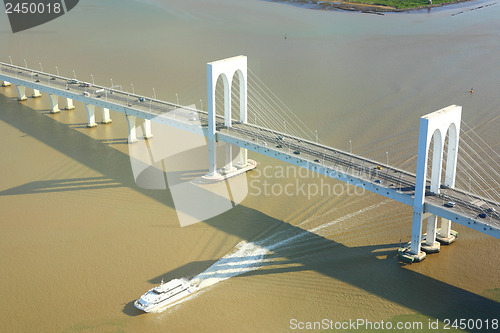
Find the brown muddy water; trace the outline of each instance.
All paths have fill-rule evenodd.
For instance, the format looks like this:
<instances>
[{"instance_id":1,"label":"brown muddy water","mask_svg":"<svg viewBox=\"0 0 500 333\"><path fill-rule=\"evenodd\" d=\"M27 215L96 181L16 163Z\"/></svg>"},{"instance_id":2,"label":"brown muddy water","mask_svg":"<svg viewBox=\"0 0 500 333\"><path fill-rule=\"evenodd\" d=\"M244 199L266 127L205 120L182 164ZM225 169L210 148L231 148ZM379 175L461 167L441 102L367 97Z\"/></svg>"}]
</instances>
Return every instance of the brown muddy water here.
<instances>
[{"instance_id":1,"label":"brown muddy water","mask_svg":"<svg viewBox=\"0 0 500 333\"><path fill-rule=\"evenodd\" d=\"M77 102L76 110L50 114L48 96L17 103L15 86L0 90L1 181L0 186L0 255L1 285L0 321L4 332L295 332L289 321L353 320L422 322L426 328L430 319L498 319L500 278L499 240L460 226L452 227L461 233L457 242L419 264L402 267L395 256L400 240L408 242L411 231L411 209L370 193L360 194L344 185L309 175L299 175L282 163L253 153L260 169L247 175L249 194L241 204L223 214L193 225L180 227L169 190L145 190L135 184L128 154L126 122L122 114L111 112L113 124L87 129L85 107ZM500 4L477 10L468 10L487 2L473 2L430 12L378 15L307 9L282 3L255 0L179 1L105 1L87 0L63 17L28 31L12 34L5 15L0 15L0 61L16 63L55 72L89 81L92 73L97 84L122 84L123 89L151 96L154 87L158 98L184 104L206 105L206 62L241 54L248 55L249 68L327 144L347 151L351 140L353 152L384 162L388 151L390 163L414 172L419 116L452 104L463 105L463 119L492 149L499 149L500 59ZM133 308L133 300L162 280L213 272L230 262L240 269L251 267L242 274L217 275L212 285L190 299L159 314L144 314ZM325 184L336 193L265 195L265 182L273 186ZM466 177L457 183L466 187Z\"/></svg>"}]
</instances>

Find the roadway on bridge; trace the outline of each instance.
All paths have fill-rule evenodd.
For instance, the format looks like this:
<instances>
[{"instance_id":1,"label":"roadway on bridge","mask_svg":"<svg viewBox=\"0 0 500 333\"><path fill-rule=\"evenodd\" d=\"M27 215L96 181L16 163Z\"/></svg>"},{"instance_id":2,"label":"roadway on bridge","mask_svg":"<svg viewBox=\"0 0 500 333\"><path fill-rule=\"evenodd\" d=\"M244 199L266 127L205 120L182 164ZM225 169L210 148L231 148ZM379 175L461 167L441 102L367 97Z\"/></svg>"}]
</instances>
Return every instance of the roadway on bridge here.
<instances>
[{"instance_id":1,"label":"roadway on bridge","mask_svg":"<svg viewBox=\"0 0 500 333\"><path fill-rule=\"evenodd\" d=\"M243 137L258 144L278 150L286 154L298 156L321 167L332 171L355 176L359 179L386 187L413 198L415 189L416 175L412 173L353 154L330 147L263 128L247 124L236 123L230 128L220 129L238 137ZM499 204L489 200L467 192L442 186L440 194L436 195L427 192L425 202L436 206L441 206L456 213L495 227L500 228ZM455 207L445 207L444 204L450 201L455 202ZM485 219L478 216L482 213L486 214ZM430 188L430 180L427 187Z\"/></svg>"}]
</instances>

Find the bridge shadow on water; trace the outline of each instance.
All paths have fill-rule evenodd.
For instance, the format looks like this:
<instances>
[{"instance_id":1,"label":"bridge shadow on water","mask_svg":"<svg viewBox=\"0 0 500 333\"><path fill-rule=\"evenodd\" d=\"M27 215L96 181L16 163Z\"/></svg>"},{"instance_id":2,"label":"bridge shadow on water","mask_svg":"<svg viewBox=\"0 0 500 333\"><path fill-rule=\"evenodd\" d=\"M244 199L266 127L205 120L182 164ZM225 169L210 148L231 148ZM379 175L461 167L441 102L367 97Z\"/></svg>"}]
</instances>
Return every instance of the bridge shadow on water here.
<instances>
[{"instance_id":1,"label":"bridge shadow on water","mask_svg":"<svg viewBox=\"0 0 500 333\"><path fill-rule=\"evenodd\" d=\"M370 246L350 247L287 223L240 204L225 213L224 220L232 223L225 223L219 218L212 218L204 222L224 232L255 243L270 251L262 257L243 256L234 260L244 262L260 259L257 264L260 269L250 270L238 276L261 275L308 270L315 271L325 276L347 283L377 296L433 318L463 318L488 319L497 318L500 311L500 303L419 273L401 267L394 255L394 250L399 244L390 244ZM131 173L129 156L103 143L77 131L53 119L0 94L0 105L8 105L0 110L0 120L64 154L70 158L102 174L102 179L77 179L47 182L35 182L1 192L1 196L57 190L67 181L81 187L80 182L97 182L89 188L122 186L131 188L165 205L173 207L172 199L168 192L145 190L137 187ZM219 264L222 272L226 267L241 268L237 262L210 261L193 262L157 277L151 278L150 283L158 284L162 278L167 279L182 276L192 276ZM131 302L124 306L123 312L132 316L139 314ZM215 273L217 278L224 278L224 273ZM388 254L387 259L383 260L376 258Z\"/></svg>"},{"instance_id":2,"label":"bridge shadow on water","mask_svg":"<svg viewBox=\"0 0 500 333\"><path fill-rule=\"evenodd\" d=\"M15 195L30 194L43 193L58 192L73 191L95 189L114 188L123 186L122 184L113 179L105 177L89 177L87 178L82 178L60 179L41 181L35 181L2 191L0 191L0 196Z\"/></svg>"}]
</instances>

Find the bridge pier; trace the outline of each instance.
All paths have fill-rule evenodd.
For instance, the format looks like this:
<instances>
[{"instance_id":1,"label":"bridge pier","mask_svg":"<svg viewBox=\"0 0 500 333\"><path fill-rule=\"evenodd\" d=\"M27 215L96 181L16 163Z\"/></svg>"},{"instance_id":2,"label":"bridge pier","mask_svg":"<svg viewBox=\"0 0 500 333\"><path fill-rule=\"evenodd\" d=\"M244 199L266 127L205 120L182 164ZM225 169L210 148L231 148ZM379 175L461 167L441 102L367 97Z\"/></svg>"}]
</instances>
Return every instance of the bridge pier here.
<instances>
[{"instance_id":1,"label":"bridge pier","mask_svg":"<svg viewBox=\"0 0 500 333\"><path fill-rule=\"evenodd\" d=\"M244 148L240 148L240 158L236 165L237 168L243 168L248 166L248 159L247 155L248 150Z\"/></svg>"},{"instance_id":2,"label":"bridge pier","mask_svg":"<svg viewBox=\"0 0 500 333\"><path fill-rule=\"evenodd\" d=\"M422 250L427 253L434 253L439 252L440 248L440 243L436 241L436 238L437 216L432 214L432 215L427 218L427 228L426 241L421 246Z\"/></svg>"},{"instance_id":3,"label":"bridge pier","mask_svg":"<svg viewBox=\"0 0 500 333\"><path fill-rule=\"evenodd\" d=\"M227 175L235 171L237 170L235 169L237 168L233 167L232 158L232 145L226 143L225 147L226 159L226 164L223 170L223 173Z\"/></svg>"},{"instance_id":4,"label":"bridge pier","mask_svg":"<svg viewBox=\"0 0 500 333\"><path fill-rule=\"evenodd\" d=\"M34 90L34 91L32 95L32 98L38 98L42 96L39 90L35 89Z\"/></svg>"},{"instance_id":5,"label":"bridge pier","mask_svg":"<svg viewBox=\"0 0 500 333\"><path fill-rule=\"evenodd\" d=\"M7 81L3 81L2 86L2 87L6 87L11 86L11 83Z\"/></svg>"},{"instance_id":6,"label":"bridge pier","mask_svg":"<svg viewBox=\"0 0 500 333\"><path fill-rule=\"evenodd\" d=\"M128 143L134 143L138 141L138 140L136 136L136 130L135 125L136 117L131 115L126 115L127 122L129 131L128 139Z\"/></svg>"},{"instance_id":7,"label":"bridge pier","mask_svg":"<svg viewBox=\"0 0 500 333\"><path fill-rule=\"evenodd\" d=\"M64 109L67 110L71 110L75 109L75 106L73 104L73 100L69 98L66 98L66 105Z\"/></svg>"},{"instance_id":8,"label":"bridge pier","mask_svg":"<svg viewBox=\"0 0 500 333\"><path fill-rule=\"evenodd\" d=\"M59 106L58 103L59 96L57 95L55 95L49 94L49 98L51 103L51 113L56 113L60 112Z\"/></svg>"},{"instance_id":9,"label":"bridge pier","mask_svg":"<svg viewBox=\"0 0 500 333\"><path fill-rule=\"evenodd\" d=\"M111 120L109 110L108 108L102 108L102 119L101 123L103 124L107 124L112 122L112 118Z\"/></svg>"},{"instance_id":10,"label":"bridge pier","mask_svg":"<svg viewBox=\"0 0 500 333\"><path fill-rule=\"evenodd\" d=\"M88 122L87 127L90 128L97 126L96 122L95 121L95 106L90 104L85 104L86 109L88 118Z\"/></svg>"},{"instance_id":11,"label":"bridge pier","mask_svg":"<svg viewBox=\"0 0 500 333\"><path fill-rule=\"evenodd\" d=\"M452 243L456 240L456 235L457 233L455 231L451 230L451 221L447 219L443 218L441 220L441 226L438 232L437 236L437 240L441 243L448 245Z\"/></svg>"},{"instance_id":12,"label":"bridge pier","mask_svg":"<svg viewBox=\"0 0 500 333\"><path fill-rule=\"evenodd\" d=\"M404 254L416 261L422 261L425 257L425 253L421 251L422 247L422 224L424 217L424 206L427 182L427 168L430 143L434 137L432 172L431 174L430 193L439 194L442 165L442 159L446 135L449 131L448 155L447 156L445 176L445 185L453 187L455 183L458 146L462 107L453 105L446 108L442 109L421 117L420 122L418 148L416 178L413 211L412 233L410 250ZM425 243L434 249L434 240L436 236L435 218L431 217L428 226L428 234L429 240ZM445 222L443 230L439 233L445 235L449 234L449 226Z\"/></svg>"},{"instance_id":13,"label":"bridge pier","mask_svg":"<svg viewBox=\"0 0 500 333\"><path fill-rule=\"evenodd\" d=\"M154 137L153 136L151 126L151 120L147 119L144 119L143 128L144 129L143 131L144 135L142 136L146 139L150 139Z\"/></svg>"},{"instance_id":14,"label":"bridge pier","mask_svg":"<svg viewBox=\"0 0 500 333\"><path fill-rule=\"evenodd\" d=\"M16 85L17 90L18 94L18 101L23 101L27 100L26 93L25 95L26 87L18 85Z\"/></svg>"}]
</instances>

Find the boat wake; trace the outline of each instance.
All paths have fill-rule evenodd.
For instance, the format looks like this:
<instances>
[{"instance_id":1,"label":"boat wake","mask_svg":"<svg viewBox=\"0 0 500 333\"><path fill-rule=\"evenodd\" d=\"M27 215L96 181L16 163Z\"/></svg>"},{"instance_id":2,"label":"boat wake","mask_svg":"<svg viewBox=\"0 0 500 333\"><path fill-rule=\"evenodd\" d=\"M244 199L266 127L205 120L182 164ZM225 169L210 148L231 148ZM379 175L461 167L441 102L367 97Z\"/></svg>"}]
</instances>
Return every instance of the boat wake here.
<instances>
[{"instance_id":1,"label":"boat wake","mask_svg":"<svg viewBox=\"0 0 500 333\"><path fill-rule=\"evenodd\" d=\"M252 271L262 266L265 262L264 256L270 253L270 250L251 242L242 241L236 245L236 250L220 259L205 271L196 276L192 280L194 284L198 283L198 288L205 288L214 284L232 277Z\"/></svg>"},{"instance_id":2,"label":"boat wake","mask_svg":"<svg viewBox=\"0 0 500 333\"><path fill-rule=\"evenodd\" d=\"M328 228L340 223L377 208L390 201L386 200L379 203L369 206L357 211L320 225L309 230L305 230L296 226L291 230L289 226L275 232L267 238L254 242L242 241L236 245L234 251L224 256L203 272L195 276L191 280L191 284L197 287L197 292L176 303L175 305L183 303L200 295L206 288L233 277L256 270L264 266L269 265L277 258L274 255L274 250L292 245L300 241L306 241L310 238L312 239L317 236L321 236L325 237L329 236ZM172 306L167 306L158 312L162 312ZM299 225L303 225L311 221L305 220Z\"/></svg>"}]
</instances>

